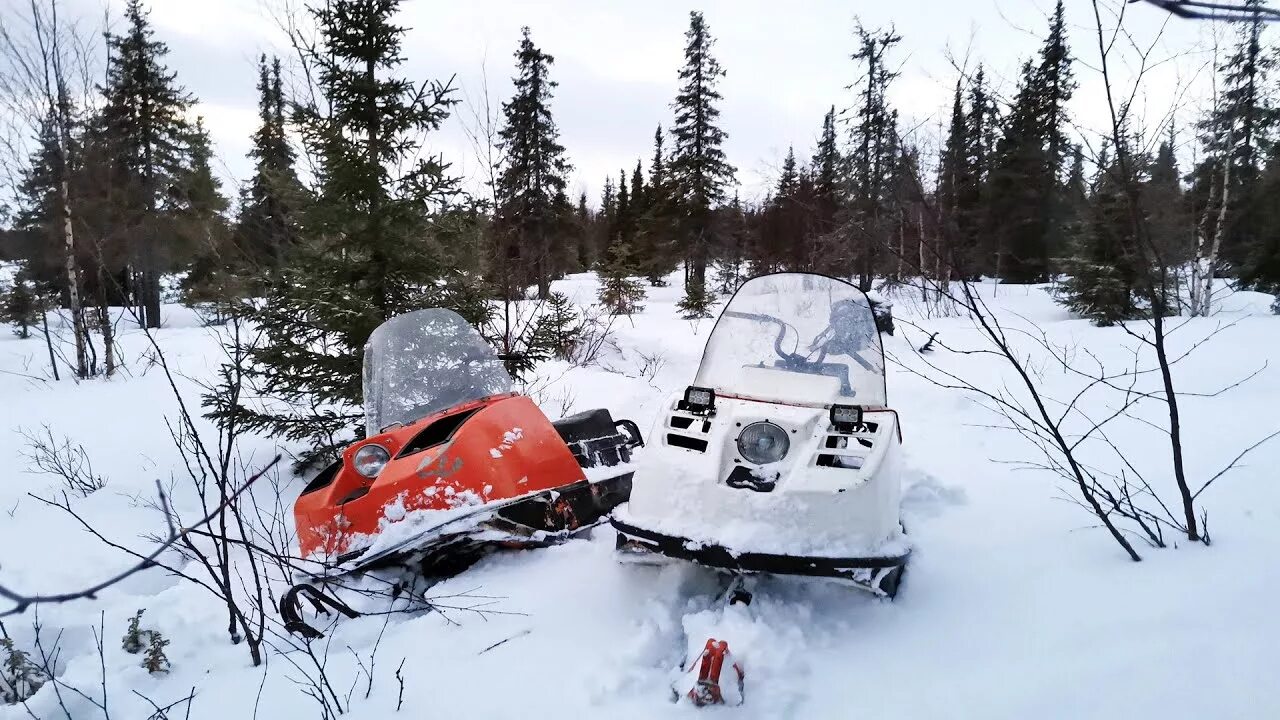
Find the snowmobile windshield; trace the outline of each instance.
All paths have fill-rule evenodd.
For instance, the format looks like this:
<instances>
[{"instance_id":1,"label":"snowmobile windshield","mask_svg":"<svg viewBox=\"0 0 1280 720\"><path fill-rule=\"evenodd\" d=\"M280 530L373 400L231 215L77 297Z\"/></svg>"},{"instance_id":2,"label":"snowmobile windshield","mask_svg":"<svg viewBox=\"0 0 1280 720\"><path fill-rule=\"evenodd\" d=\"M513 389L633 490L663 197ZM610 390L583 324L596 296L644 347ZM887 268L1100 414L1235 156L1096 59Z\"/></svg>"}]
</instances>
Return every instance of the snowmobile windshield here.
<instances>
[{"instance_id":1,"label":"snowmobile windshield","mask_svg":"<svg viewBox=\"0 0 1280 720\"><path fill-rule=\"evenodd\" d=\"M730 394L770 401L791 402L809 405L852 404L864 406L886 406L883 348L869 300L863 292L847 282L820 275L801 273L778 273L755 278L741 285L721 314L707 342L694 385Z\"/></svg>"},{"instance_id":2,"label":"snowmobile windshield","mask_svg":"<svg viewBox=\"0 0 1280 720\"><path fill-rule=\"evenodd\" d=\"M464 402L510 391L513 381L493 350L474 328L455 312L442 309L423 309L403 314L386 321L372 333L365 347L363 374L363 393L367 435L372 436L397 423L405 424Z\"/></svg>"}]
</instances>

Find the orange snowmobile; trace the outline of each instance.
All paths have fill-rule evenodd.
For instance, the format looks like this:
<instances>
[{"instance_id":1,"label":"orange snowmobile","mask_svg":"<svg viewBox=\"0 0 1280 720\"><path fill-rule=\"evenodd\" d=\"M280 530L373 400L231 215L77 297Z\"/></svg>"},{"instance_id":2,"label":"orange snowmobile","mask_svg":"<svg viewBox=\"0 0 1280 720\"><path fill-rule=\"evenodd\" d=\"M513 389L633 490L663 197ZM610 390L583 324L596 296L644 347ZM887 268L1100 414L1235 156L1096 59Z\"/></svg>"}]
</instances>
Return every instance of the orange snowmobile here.
<instances>
[{"instance_id":1,"label":"orange snowmobile","mask_svg":"<svg viewBox=\"0 0 1280 720\"><path fill-rule=\"evenodd\" d=\"M629 420L614 421L607 409L590 410L552 423L529 398L512 391L512 379L488 343L460 315L444 309L425 309L394 317L375 330L365 348L363 384L366 437L346 448L340 459L320 472L305 488L293 507L301 557L320 564L321 572L307 574L281 600L280 610L289 630L313 637L320 635L301 620L299 596L305 594L320 613L325 605L354 618L358 613L320 589L354 574L395 566L432 579L453 576L495 549L541 547L562 542L599 522L629 496L632 473L625 468L633 448L643 444L638 427Z\"/></svg>"}]
</instances>

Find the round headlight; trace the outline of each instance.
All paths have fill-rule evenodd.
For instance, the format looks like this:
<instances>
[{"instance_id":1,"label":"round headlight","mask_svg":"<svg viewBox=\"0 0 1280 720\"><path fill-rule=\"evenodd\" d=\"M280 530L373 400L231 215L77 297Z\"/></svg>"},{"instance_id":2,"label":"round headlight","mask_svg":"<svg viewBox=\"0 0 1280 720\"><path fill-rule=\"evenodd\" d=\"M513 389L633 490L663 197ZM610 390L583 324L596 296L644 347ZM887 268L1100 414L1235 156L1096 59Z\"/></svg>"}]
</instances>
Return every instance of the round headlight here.
<instances>
[{"instance_id":1,"label":"round headlight","mask_svg":"<svg viewBox=\"0 0 1280 720\"><path fill-rule=\"evenodd\" d=\"M371 443L360 448L353 457L353 464L357 473L364 477L372 479L376 477L390 460L390 453L380 445Z\"/></svg>"},{"instance_id":2,"label":"round headlight","mask_svg":"<svg viewBox=\"0 0 1280 720\"><path fill-rule=\"evenodd\" d=\"M783 459L789 450L789 438L785 430L778 425L768 422L757 422L749 425L743 429L737 441L738 450L742 457L750 462L762 465L777 462Z\"/></svg>"}]
</instances>

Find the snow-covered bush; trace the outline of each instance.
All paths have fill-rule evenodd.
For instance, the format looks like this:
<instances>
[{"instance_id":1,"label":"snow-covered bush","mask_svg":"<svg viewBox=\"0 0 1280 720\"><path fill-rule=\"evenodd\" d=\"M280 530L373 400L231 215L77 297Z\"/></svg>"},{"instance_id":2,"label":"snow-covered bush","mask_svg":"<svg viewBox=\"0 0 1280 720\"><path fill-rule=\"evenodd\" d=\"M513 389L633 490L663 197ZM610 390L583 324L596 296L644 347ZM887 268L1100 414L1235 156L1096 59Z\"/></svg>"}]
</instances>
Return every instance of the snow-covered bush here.
<instances>
[{"instance_id":1,"label":"snow-covered bush","mask_svg":"<svg viewBox=\"0 0 1280 720\"><path fill-rule=\"evenodd\" d=\"M560 360L569 360L581 339L583 322L571 300L564 293L554 292L549 295L543 314L539 316L534 332L534 344L544 347Z\"/></svg>"},{"instance_id":2,"label":"snow-covered bush","mask_svg":"<svg viewBox=\"0 0 1280 720\"><path fill-rule=\"evenodd\" d=\"M0 704L15 704L23 702L36 693L49 679L45 673L31 661L29 655L17 647L12 639L6 635L0 638L0 700Z\"/></svg>"},{"instance_id":3,"label":"snow-covered bush","mask_svg":"<svg viewBox=\"0 0 1280 720\"><path fill-rule=\"evenodd\" d=\"M142 665L150 674L167 673L170 668L170 663L164 651L164 647L168 645L170 641L164 638L159 631L148 631L149 640L146 652L143 659Z\"/></svg>"},{"instance_id":4,"label":"snow-covered bush","mask_svg":"<svg viewBox=\"0 0 1280 720\"><path fill-rule=\"evenodd\" d=\"M1271 306L1271 309L1274 314L1280 315L1280 295L1277 295Z\"/></svg>"},{"instance_id":5,"label":"snow-covered bush","mask_svg":"<svg viewBox=\"0 0 1280 720\"><path fill-rule=\"evenodd\" d=\"M620 242L609 249L607 262L600 269L600 288L598 294L599 301L617 315L631 315L643 311L644 307L640 303L646 298L647 292L641 282L634 277L635 270L632 259L632 250L628 244Z\"/></svg>"},{"instance_id":6,"label":"snow-covered bush","mask_svg":"<svg viewBox=\"0 0 1280 720\"><path fill-rule=\"evenodd\" d=\"M122 649L129 654L139 654L144 648L143 632L140 627L140 623L141 617L146 610L140 609L130 618L126 632L122 639Z\"/></svg>"},{"instance_id":7,"label":"snow-covered bush","mask_svg":"<svg viewBox=\"0 0 1280 720\"><path fill-rule=\"evenodd\" d=\"M681 313L681 317L688 320L707 319L713 317L711 312L715 299L706 289L695 284L691 284L686 287L686 293L677 304L677 308Z\"/></svg>"},{"instance_id":8,"label":"snow-covered bush","mask_svg":"<svg viewBox=\"0 0 1280 720\"><path fill-rule=\"evenodd\" d=\"M153 674L169 672L170 663L163 649L171 642L157 630L141 628L140 620L146 609L139 609L130 619L125 633L122 639L122 649L126 652L134 655L145 652L141 666Z\"/></svg>"}]
</instances>

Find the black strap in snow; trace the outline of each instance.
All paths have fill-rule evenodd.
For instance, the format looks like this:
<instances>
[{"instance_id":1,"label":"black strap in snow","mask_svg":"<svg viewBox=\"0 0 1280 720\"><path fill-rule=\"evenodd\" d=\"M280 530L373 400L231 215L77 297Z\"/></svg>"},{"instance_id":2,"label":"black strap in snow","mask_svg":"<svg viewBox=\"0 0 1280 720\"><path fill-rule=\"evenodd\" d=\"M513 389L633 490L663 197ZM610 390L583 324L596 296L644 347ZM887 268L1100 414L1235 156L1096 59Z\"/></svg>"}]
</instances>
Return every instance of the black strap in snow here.
<instances>
[{"instance_id":1,"label":"black strap in snow","mask_svg":"<svg viewBox=\"0 0 1280 720\"><path fill-rule=\"evenodd\" d=\"M301 619L302 608L299 596L304 594L318 614L329 614L326 605L352 620L361 614L341 601L308 584L300 584L292 587L281 599L279 609L287 631L301 636L308 641L320 638L324 635Z\"/></svg>"}]
</instances>

